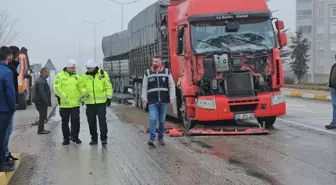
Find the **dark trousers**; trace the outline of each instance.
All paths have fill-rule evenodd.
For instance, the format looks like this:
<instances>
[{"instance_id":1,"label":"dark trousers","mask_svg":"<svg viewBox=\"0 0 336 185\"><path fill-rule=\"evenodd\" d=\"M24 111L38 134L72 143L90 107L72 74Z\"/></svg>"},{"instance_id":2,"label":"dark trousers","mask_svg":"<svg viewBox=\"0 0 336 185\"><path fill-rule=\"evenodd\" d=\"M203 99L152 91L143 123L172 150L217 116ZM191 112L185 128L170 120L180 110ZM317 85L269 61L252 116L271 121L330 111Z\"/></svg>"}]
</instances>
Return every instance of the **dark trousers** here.
<instances>
[{"instance_id":1,"label":"dark trousers","mask_svg":"<svg viewBox=\"0 0 336 185\"><path fill-rule=\"evenodd\" d=\"M60 108L60 115L62 119L62 130L64 139L69 139L70 135L69 121L71 121L71 134L72 138L78 138L78 137L80 130L80 107L76 107L72 108Z\"/></svg>"},{"instance_id":2,"label":"dark trousers","mask_svg":"<svg viewBox=\"0 0 336 185\"><path fill-rule=\"evenodd\" d=\"M106 140L107 138L107 133L108 131L106 119L106 105L105 103L103 104L98 104L86 105L87 109L86 110L87 119L92 140L97 141L98 137L97 128L97 121L96 116L98 116L99 121L100 135L100 139L102 140Z\"/></svg>"},{"instance_id":3,"label":"dark trousers","mask_svg":"<svg viewBox=\"0 0 336 185\"><path fill-rule=\"evenodd\" d=\"M10 122L13 114L11 113L0 113L0 165L1 167L4 163L5 158L4 143L5 137L5 133Z\"/></svg>"},{"instance_id":4,"label":"dark trousers","mask_svg":"<svg viewBox=\"0 0 336 185\"><path fill-rule=\"evenodd\" d=\"M44 105L41 105L35 104L36 108L39 113L38 129L38 133L39 132L44 130L44 125L45 121L47 118L48 110L48 106Z\"/></svg>"}]
</instances>

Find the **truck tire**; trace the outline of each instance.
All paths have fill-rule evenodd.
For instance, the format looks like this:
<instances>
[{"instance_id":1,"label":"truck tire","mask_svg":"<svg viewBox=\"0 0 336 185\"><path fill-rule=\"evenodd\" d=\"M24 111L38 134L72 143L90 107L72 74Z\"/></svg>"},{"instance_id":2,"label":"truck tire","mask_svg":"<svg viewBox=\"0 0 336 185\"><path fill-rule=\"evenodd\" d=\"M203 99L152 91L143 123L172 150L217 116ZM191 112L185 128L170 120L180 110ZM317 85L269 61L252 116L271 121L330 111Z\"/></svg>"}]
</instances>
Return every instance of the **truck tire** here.
<instances>
[{"instance_id":1,"label":"truck tire","mask_svg":"<svg viewBox=\"0 0 336 185\"><path fill-rule=\"evenodd\" d=\"M120 82L119 91L122 93L124 93L123 89L124 91L124 81L122 77L120 78Z\"/></svg>"},{"instance_id":2,"label":"truck tire","mask_svg":"<svg viewBox=\"0 0 336 185\"><path fill-rule=\"evenodd\" d=\"M272 128L276 121L276 116L270 116L272 117L257 118L258 123L261 124L262 127L264 122L265 123L265 127L268 128Z\"/></svg>"},{"instance_id":3,"label":"truck tire","mask_svg":"<svg viewBox=\"0 0 336 185\"><path fill-rule=\"evenodd\" d=\"M196 121L192 120L190 120L187 116L187 114L186 99L183 95L182 90L181 93L181 97L182 101L180 110L181 112L182 122L184 127L183 130L183 136L189 136L189 130L195 127L196 125Z\"/></svg>"},{"instance_id":4,"label":"truck tire","mask_svg":"<svg viewBox=\"0 0 336 185\"><path fill-rule=\"evenodd\" d=\"M25 94L20 94L18 97L18 109L21 110L25 110L27 107L26 94L24 93Z\"/></svg>"},{"instance_id":5,"label":"truck tire","mask_svg":"<svg viewBox=\"0 0 336 185\"><path fill-rule=\"evenodd\" d=\"M113 93L114 91L115 93L117 89L116 86L116 81L114 77L112 80Z\"/></svg>"},{"instance_id":6,"label":"truck tire","mask_svg":"<svg viewBox=\"0 0 336 185\"><path fill-rule=\"evenodd\" d=\"M27 105L32 105L32 98L31 91L30 89L29 97L27 101Z\"/></svg>"},{"instance_id":7,"label":"truck tire","mask_svg":"<svg viewBox=\"0 0 336 185\"><path fill-rule=\"evenodd\" d=\"M116 92L120 93L118 92L120 92L119 89L120 83L119 78L116 78Z\"/></svg>"},{"instance_id":8,"label":"truck tire","mask_svg":"<svg viewBox=\"0 0 336 185\"><path fill-rule=\"evenodd\" d=\"M138 99L139 103L138 103L140 108L143 109L144 109L143 102L141 96L142 98L142 83L138 83L138 90L139 98Z\"/></svg>"},{"instance_id":9,"label":"truck tire","mask_svg":"<svg viewBox=\"0 0 336 185\"><path fill-rule=\"evenodd\" d=\"M30 75L29 82L29 96L27 101L27 105L32 105L32 79Z\"/></svg>"},{"instance_id":10,"label":"truck tire","mask_svg":"<svg viewBox=\"0 0 336 185\"><path fill-rule=\"evenodd\" d=\"M139 104L138 99L139 95L138 94L138 84L136 81L133 85L133 89L134 99L134 103L136 107L139 107L139 105L138 102Z\"/></svg>"}]
</instances>

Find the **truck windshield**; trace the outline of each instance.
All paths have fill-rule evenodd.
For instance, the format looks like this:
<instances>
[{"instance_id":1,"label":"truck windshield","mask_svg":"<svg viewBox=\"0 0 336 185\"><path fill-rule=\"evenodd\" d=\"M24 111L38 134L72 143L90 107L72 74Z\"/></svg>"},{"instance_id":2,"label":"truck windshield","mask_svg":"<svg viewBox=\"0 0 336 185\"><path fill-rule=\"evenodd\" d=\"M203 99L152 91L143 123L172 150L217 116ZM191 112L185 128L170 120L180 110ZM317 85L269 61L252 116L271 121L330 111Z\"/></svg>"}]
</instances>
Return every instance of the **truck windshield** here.
<instances>
[{"instance_id":1,"label":"truck windshield","mask_svg":"<svg viewBox=\"0 0 336 185\"><path fill-rule=\"evenodd\" d=\"M236 32L226 32L226 24L218 22L213 23L191 24L190 31L191 32L192 48L198 54L207 52L211 52L221 50L228 50L228 49L232 52L239 52L255 50L260 50L271 49L276 47L276 42L274 30L272 23L270 19L266 20L265 19L261 20L240 20L240 29Z\"/></svg>"}]
</instances>

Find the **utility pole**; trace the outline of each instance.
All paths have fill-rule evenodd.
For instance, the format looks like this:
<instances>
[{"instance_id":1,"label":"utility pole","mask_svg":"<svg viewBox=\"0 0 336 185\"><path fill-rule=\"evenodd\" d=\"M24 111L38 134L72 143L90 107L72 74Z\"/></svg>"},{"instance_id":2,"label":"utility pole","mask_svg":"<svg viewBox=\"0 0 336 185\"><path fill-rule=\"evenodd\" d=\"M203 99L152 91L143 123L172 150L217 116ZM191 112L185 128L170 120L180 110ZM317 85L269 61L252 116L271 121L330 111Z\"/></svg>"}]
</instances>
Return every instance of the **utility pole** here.
<instances>
[{"instance_id":1,"label":"utility pole","mask_svg":"<svg viewBox=\"0 0 336 185\"><path fill-rule=\"evenodd\" d=\"M79 34L75 32L73 32L74 36L75 34L78 40L78 62L80 62L81 58L81 39Z\"/></svg>"},{"instance_id":2,"label":"utility pole","mask_svg":"<svg viewBox=\"0 0 336 185\"><path fill-rule=\"evenodd\" d=\"M130 2L122 2L115 0L110 0L110 1L118 4L121 5L121 32L123 29L123 16L124 12L123 14L124 10L124 5L131 4L138 2L138 0L134 0Z\"/></svg>"},{"instance_id":3,"label":"utility pole","mask_svg":"<svg viewBox=\"0 0 336 185\"><path fill-rule=\"evenodd\" d=\"M104 20L102 21L93 22L85 20L83 21L90 24L93 24L94 28L94 40L93 38L94 42L94 46L93 44L94 52L94 60L96 63L96 46L95 48L96 44L96 25L107 21Z\"/></svg>"}]
</instances>

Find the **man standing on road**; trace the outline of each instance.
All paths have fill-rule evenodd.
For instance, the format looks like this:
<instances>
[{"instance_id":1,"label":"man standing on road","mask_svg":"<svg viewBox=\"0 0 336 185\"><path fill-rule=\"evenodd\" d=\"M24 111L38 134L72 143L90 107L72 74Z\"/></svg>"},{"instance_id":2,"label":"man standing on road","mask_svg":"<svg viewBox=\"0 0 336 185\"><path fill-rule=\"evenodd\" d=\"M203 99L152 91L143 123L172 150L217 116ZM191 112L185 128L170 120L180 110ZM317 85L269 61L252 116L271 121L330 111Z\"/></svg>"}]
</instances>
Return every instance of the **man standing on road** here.
<instances>
[{"instance_id":1,"label":"man standing on road","mask_svg":"<svg viewBox=\"0 0 336 185\"><path fill-rule=\"evenodd\" d=\"M169 69L163 67L162 62L162 56L154 56L152 62L152 68L145 70L144 75L142 86L142 99L145 106L148 104L149 115L150 119L149 124L150 138L148 144L150 146L155 146L154 142L156 137L156 128L157 120L159 120L159 126L158 141L159 145L165 145L164 141L163 141L165 125L165 121L167 112L167 107L169 103L173 103L175 99L176 95L175 88L175 84Z\"/></svg>"},{"instance_id":2,"label":"man standing on road","mask_svg":"<svg viewBox=\"0 0 336 185\"><path fill-rule=\"evenodd\" d=\"M47 79L49 76L49 69L47 68L42 68L40 72L40 77L36 80L33 91L34 91L32 100L35 104L36 108L39 113L38 131L36 132L39 134L49 134L50 132L49 130L45 130L44 128L44 124L48 114L48 107L51 106L51 94L49 85L47 81Z\"/></svg>"},{"instance_id":3,"label":"man standing on road","mask_svg":"<svg viewBox=\"0 0 336 185\"><path fill-rule=\"evenodd\" d=\"M9 48L11 49L13 58L8 64L9 69L12 71L13 75L14 86L15 90L15 95L17 101L18 95L18 74L17 68L19 65L19 60L20 50L18 47L14 46L10 46ZM12 133L13 129L14 114L14 112L9 125L10 126L8 126L5 134L5 138L4 149L6 157L5 160L6 162L15 161L19 159L14 157L13 157L9 151L8 147L11 133Z\"/></svg>"},{"instance_id":4,"label":"man standing on road","mask_svg":"<svg viewBox=\"0 0 336 185\"><path fill-rule=\"evenodd\" d=\"M332 100L333 111L333 115L332 120L330 124L325 126L326 129L336 129L336 62L332 67L330 73L329 81L330 93Z\"/></svg>"},{"instance_id":5,"label":"man standing on road","mask_svg":"<svg viewBox=\"0 0 336 185\"><path fill-rule=\"evenodd\" d=\"M90 145L96 145L98 142L97 123L96 116L98 116L99 121L100 135L100 139L104 147L107 143L107 135L108 131L106 119L106 106L111 106L111 100L113 91L112 86L108 74L104 71L98 68L93 60L88 60L87 65L86 63L87 72L82 76L82 80L85 91L84 100L85 105L86 103L86 111L87 119L89 126L91 136L91 140Z\"/></svg>"},{"instance_id":6,"label":"man standing on road","mask_svg":"<svg viewBox=\"0 0 336 185\"><path fill-rule=\"evenodd\" d=\"M13 74L7 65L12 59L12 52L10 48L6 47L1 47L0 50L0 172L10 172L14 171L14 161L9 162L8 160L5 164L5 153L4 149L5 139L5 134L16 109L15 107L16 103L14 83Z\"/></svg>"},{"instance_id":7,"label":"man standing on road","mask_svg":"<svg viewBox=\"0 0 336 185\"><path fill-rule=\"evenodd\" d=\"M78 136L80 131L80 107L81 99L84 94L84 92L82 88L80 76L76 72L76 60L70 59L67 63L63 71L56 75L54 82L53 89L58 99L60 111L60 115L62 118L62 129L64 140L62 145L66 145L70 144L70 135L74 143L78 144L82 143ZM69 124L70 116L71 118L71 136L70 131Z\"/></svg>"}]
</instances>

